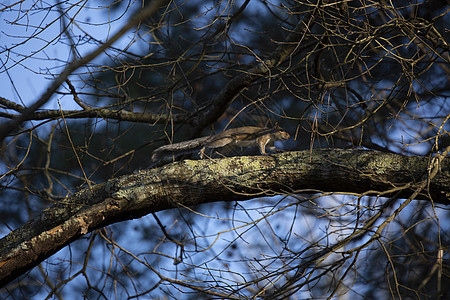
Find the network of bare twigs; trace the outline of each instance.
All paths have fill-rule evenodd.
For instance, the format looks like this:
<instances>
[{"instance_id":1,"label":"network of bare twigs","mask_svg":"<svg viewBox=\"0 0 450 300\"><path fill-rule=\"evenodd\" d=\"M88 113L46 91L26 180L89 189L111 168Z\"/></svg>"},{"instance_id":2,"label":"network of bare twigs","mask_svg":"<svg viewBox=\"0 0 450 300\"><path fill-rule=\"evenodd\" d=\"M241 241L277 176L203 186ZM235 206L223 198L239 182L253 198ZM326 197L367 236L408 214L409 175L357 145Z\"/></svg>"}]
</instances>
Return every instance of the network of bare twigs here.
<instances>
[{"instance_id":1,"label":"network of bare twigs","mask_svg":"<svg viewBox=\"0 0 450 300\"><path fill-rule=\"evenodd\" d=\"M295 189L287 182L278 190L259 190L250 201L209 203L159 211L137 221L123 222L93 231L0 290L3 296L62 298L73 291L89 298L162 298L291 299L344 297L355 298L444 299L449 290L447 210L428 196L431 182L439 172L450 147L449 124L450 58L448 6L442 1L333 1L317 0L295 1L106 1L100 5L88 0L47 2L37 1L8 1L0 6L6 44L0 44L0 75L13 96L0 93L0 158L0 232L2 237L34 217L46 207L59 203L79 189L94 189L97 184L150 166L150 152L159 146L246 125L269 126L277 121L294 137L284 145L290 150L307 150L324 149L368 149L390 154L427 156L430 162L421 179L411 178L401 184L393 178L384 190L367 189L364 193L322 189ZM49 86L37 94L18 83L20 74L31 74L38 85ZM379 165L363 176L376 178Z\"/></svg>"}]
</instances>

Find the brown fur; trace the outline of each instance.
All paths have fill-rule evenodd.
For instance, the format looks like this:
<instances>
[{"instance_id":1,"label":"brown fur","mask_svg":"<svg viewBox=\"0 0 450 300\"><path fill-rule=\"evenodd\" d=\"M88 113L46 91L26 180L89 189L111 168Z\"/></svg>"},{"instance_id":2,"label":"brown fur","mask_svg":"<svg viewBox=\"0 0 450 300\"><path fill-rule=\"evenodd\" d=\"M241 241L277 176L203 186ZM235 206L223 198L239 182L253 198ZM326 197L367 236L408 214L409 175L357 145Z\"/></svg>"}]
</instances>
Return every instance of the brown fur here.
<instances>
[{"instance_id":1,"label":"brown fur","mask_svg":"<svg viewBox=\"0 0 450 300\"><path fill-rule=\"evenodd\" d=\"M258 146L261 154L266 155L266 149L273 151L277 150L274 145L274 141L290 139L290 135L276 123L274 128L248 126L235 128L224 131L216 135L208 137L203 137L178 143L163 146L156 149L152 155L152 160L155 164L159 161L166 163L172 161L177 157L187 153L191 153L200 150L200 159L205 156L205 150L219 148L229 145L241 146L245 147L252 146Z\"/></svg>"}]
</instances>

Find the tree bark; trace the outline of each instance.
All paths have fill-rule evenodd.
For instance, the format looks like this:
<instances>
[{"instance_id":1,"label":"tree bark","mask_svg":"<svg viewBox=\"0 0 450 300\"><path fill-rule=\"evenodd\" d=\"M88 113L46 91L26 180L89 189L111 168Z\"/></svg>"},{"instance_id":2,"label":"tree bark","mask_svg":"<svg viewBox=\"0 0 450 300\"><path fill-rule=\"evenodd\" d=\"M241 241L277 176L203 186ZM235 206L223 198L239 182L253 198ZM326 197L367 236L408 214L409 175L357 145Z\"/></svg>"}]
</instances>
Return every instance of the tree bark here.
<instances>
[{"instance_id":1,"label":"tree bark","mask_svg":"<svg viewBox=\"0 0 450 300\"><path fill-rule=\"evenodd\" d=\"M372 151L332 149L334 150L299 151L266 156L248 156L209 160L187 160L148 170L143 170L84 189L68 197L59 203L46 209L37 217L12 232L0 240L0 286L3 286L24 273L65 246L89 232L116 222L138 218L150 213L172 208L189 206L218 201L234 201L252 199L257 197L285 194L336 192L399 198L407 198L416 193L415 199L432 201L446 205L450 204L450 159L441 156L439 161L428 157L406 156Z\"/></svg>"}]
</instances>

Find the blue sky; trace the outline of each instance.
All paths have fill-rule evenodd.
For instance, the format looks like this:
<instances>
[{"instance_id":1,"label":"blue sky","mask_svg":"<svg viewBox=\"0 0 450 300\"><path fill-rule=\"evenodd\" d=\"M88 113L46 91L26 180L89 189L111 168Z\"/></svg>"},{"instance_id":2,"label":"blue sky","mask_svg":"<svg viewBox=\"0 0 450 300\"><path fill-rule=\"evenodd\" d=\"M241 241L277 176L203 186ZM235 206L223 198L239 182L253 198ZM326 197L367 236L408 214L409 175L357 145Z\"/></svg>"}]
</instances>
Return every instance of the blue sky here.
<instances>
[{"instance_id":1,"label":"blue sky","mask_svg":"<svg viewBox=\"0 0 450 300\"><path fill-rule=\"evenodd\" d=\"M104 42L122 26L126 18L118 18L124 13L123 9L113 11L100 5L88 6L96 1L90 1L86 6L83 0L70 7L65 3L61 4L65 13L64 21L60 18L61 14L55 7L51 11L38 7L44 3L38 2L31 6L34 2L26 1L20 5L16 5L0 12L0 81L3 87L0 96L12 101L26 105L33 102L43 94L53 78L61 72L63 67L74 58L74 54L71 50L70 43L63 31L66 26L72 37L73 43L77 45L77 55L82 56L98 46L94 41ZM62 109L71 109L79 107L68 96L61 103ZM130 31L127 35L113 45L119 47L127 44L134 33ZM88 70L84 67L79 69L70 77L76 86L77 78L76 74L83 74ZM54 95L52 99L43 108L59 109ZM98 57L94 62L100 64L108 59L105 54ZM7 6L16 1L4 1L3 5ZM75 16L76 21L71 24L69 20ZM131 9L138 9L138 2Z\"/></svg>"}]
</instances>

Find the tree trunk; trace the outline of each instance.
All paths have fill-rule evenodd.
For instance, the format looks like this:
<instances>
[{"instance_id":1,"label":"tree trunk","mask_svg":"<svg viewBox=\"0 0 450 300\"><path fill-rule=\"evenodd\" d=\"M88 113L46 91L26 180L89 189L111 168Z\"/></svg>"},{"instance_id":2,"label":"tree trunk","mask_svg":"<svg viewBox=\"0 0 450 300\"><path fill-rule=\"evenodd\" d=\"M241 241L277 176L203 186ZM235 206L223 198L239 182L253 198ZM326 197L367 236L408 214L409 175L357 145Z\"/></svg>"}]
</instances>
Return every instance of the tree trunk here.
<instances>
[{"instance_id":1,"label":"tree trunk","mask_svg":"<svg viewBox=\"0 0 450 300\"><path fill-rule=\"evenodd\" d=\"M158 168L136 172L80 191L44 211L33 220L15 230L0 240L0 286L4 285L27 271L65 246L89 232L113 223L141 217L149 213L171 208L188 206L217 201L238 201L279 194L338 192L386 197L407 198L416 193L416 198L441 203L446 205L450 204L450 159L438 156L441 160L431 159L427 157L407 156L372 151L335 150L327 150L288 152L281 154L265 156L248 156L209 160L188 160L171 164Z\"/></svg>"}]
</instances>

